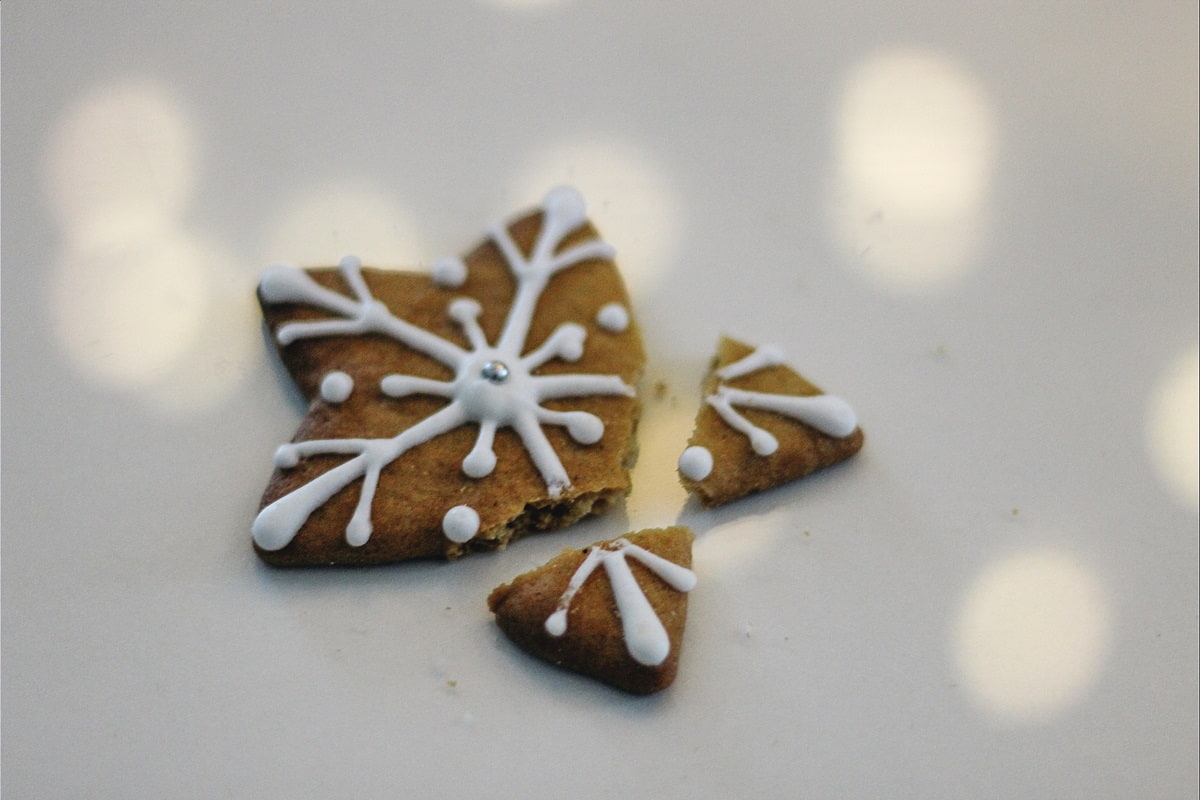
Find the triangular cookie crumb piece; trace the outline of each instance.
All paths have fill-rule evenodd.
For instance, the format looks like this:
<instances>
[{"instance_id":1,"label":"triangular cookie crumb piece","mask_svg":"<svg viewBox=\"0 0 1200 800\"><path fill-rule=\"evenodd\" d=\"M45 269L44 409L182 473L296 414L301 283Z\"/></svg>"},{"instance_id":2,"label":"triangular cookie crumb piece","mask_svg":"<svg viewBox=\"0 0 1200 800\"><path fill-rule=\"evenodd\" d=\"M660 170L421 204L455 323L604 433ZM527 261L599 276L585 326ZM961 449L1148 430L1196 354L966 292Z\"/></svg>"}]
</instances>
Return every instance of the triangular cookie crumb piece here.
<instances>
[{"instance_id":1,"label":"triangular cookie crumb piece","mask_svg":"<svg viewBox=\"0 0 1200 800\"><path fill-rule=\"evenodd\" d=\"M757 348L723 336L719 343L717 354L703 384L703 400L689 445L679 459L680 482L706 506L720 505L751 493L792 481L851 457L861 449L864 437L852 408L843 400L823 392L783 362L783 355L774 347Z\"/></svg>"},{"instance_id":2,"label":"triangular cookie crumb piece","mask_svg":"<svg viewBox=\"0 0 1200 800\"><path fill-rule=\"evenodd\" d=\"M566 669L576 671L635 694L648 694L667 688L676 676L687 611L687 593L694 586L695 576L691 570L693 533L689 528L680 526L645 530L595 544L581 551L568 549L544 565L492 590L487 602L503 632L523 650Z\"/></svg>"}]
</instances>

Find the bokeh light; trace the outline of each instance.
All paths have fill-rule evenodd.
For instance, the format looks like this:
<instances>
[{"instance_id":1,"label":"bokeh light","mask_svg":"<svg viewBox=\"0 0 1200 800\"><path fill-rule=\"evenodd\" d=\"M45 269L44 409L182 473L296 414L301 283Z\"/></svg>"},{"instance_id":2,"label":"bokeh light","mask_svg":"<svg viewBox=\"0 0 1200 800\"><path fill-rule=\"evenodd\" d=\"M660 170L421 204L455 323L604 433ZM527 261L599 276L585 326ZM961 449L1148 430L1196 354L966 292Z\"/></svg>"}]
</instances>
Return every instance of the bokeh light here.
<instances>
[{"instance_id":1,"label":"bokeh light","mask_svg":"<svg viewBox=\"0 0 1200 800\"><path fill-rule=\"evenodd\" d=\"M1200 509L1200 347L1193 345L1170 363L1152 390L1147 409L1146 432L1147 448L1156 471L1168 491L1183 504L1195 511Z\"/></svg>"},{"instance_id":2,"label":"bokeh light","mask_svg":"<svg viewBox=\"0 0 1200 800\"><path fill-rule=\"evenodd\" d=\"M71 105L51 135L47 151L47 195L68 235L80 225L92 223L95 214L111 208L136 208L165 220L178 219L195 186L198 168L198 155L193 123L179 100L163 86L154 82L135 78L102 86Z\"/></svg>"},{"instance_id":3,"label":"bokeh light","mask_svg":"<svg viewBox=\"0 0 1200 800\"><path fill-rule=\"evenodd\" d=\"M617 259L627 284L635 295L650 291L662 280L678 253L683 222L682 207L675 188L659 162L649 153L624 140L598 137L565 142L539 149L537 157L518 173L508 205L513 208L526 207L532 198L541 198L549 187L568 183L579 189L587 200L589 216L606 240L617 249Z\"/></svg>"},{"instance_id":4,"label":"bokeh light","mask_svg":"<svg viewBox=\"0 0 1200 800\"><path fill-rule=\"evenodd\" d=\"M964 597L953 634L953 650L963 686L980 708L1002 723L1021 724L1044 722L1079 702L1095 684L1109 649L1112 623L1107 596L1097 575L1068 550L1039 549L1011 555L988 566L974 581Z\"/></svg>"},{"instance_id":5,"label":"bokeh light","mask_svg":"<svg viewBox=\"0 0 1200 800\"><path fill-rule=\"evenodd\" d=\"M411 213L389 194L366 181L346 179L330 181L312 186L291 197L281 209L269 230L260 260L264 265L281 261L307 266L336 265L344 255L357 255L367 267L414 268L421 264L427 264L442 254L425 252Z\"/></svg>"},{"instance_id":6,"label":"bokeh light","mask_svg":"<svg viewBox=\"0 0 1200 800\"><path fill-rule=\"evenodd\" d=\"M945 55L919 48L881 52L855 65L847 77L834 124L834 172L829 202L834 232L849 262L881 288L904 294L923 293L946 286L967 271L985 238L988 195L998 142L993 105L984 87L961 63Z\"/></svg>"},{"instance_id":7,"label":"bokeh light","mask_svg":"<svg viewBox=\"0 0 1200 800\"><path fill-rule=\"evenodd\" d=\"M101 85L68 106L49 138L45 166L45 191L60 224L60 249L49 278L48 311L61 347L80 375L110 389L132 393L152 409L169 414L188 413L216 405L233 392L253 359L255 312L250 301L232 299L245 295L245 270L228 248L198 232L187 222L188 206L202 172L194 125L185 107L166 87L151 81L132 78Z\"/></svg>"},{"instance_id":8,"label":"bokeh light","mask_svg":"<svg viewBox=\"0 0 1200 800\"><path fill-rule=\"evenodd\" d=\"M58 266L52 285L52 310L57 332L76 365L83 372L105 384L118 387L143 387L164 377L192 345L209 310L205 255L199 247L154 215L147 217L139 207L96 216L74 236Z\"/></svg>"}]
</instances>

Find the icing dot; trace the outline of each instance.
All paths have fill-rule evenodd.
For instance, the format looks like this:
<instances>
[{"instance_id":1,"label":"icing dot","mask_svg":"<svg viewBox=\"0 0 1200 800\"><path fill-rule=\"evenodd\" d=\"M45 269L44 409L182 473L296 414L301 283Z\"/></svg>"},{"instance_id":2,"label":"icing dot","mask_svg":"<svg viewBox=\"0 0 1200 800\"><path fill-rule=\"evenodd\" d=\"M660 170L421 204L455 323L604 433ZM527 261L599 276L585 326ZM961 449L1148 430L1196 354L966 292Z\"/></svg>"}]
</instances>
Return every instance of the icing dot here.
<instances>
[{"instance_id":1,"label":"icing dot","mask_svg":"<svg viewBox=\"0 0 1200 800\"><path fill-rule=\"evenodd\" d=\"M751 432L750 437L752 448L758 455L765 456L773 454L778 448L778 440L771 434L761 429L757 429Z\"/></svg>"},{"instance_id":2,"label":"icing dot","mask_svg":"<svg viewBox=\"0 0 1200 800\"><path fill-rule=\"evenodd\" d=\"M568 416L567 428L570 435L574 440L582 444L594 444L602 438L604 431L603 421L588 412L571 412Z\"/></svg>"},{"instance_id":3,"label":"icing dot","mask_svg":"<svg viewBox=\"0 0 1200 800\"><path fill-rule=\"evenodd\" d=\"M467 268L462 259L455 256L448 256L440 259L433 265L431 278L435 285L441 288L459 288L465 283L467 276Z\"/></svg>"},{"instance_id":4,"label":"icing dot","mask_svg":"<svg viewBox=\"0 0 1200 800\"><path fill-rule=\"evenodd\" d=\"M475 319L480 315L482 308L481 304L472 298L468 298L464 297L453 300L448 307L448 312L452 319L462 324Z\"/></svg>"},{"instance_id":5,"label":"icing dot","mask_svg":"<svg viewBox=\"0 0 1200 800\"><path fill-rule=\"evenodd\" d=\"M351 520L346 529L345 534L347 543L355 547L359 547L367 542L372 531L372 526L369 519L356 518Z\"/></svg>"},{"instance_id":6,"label":"icing dot","mask_svg":"<svg viewBox=\"0 0 1200 800\"><path fill-rule=\"evenodd\" d=\"M320 392L322 399L331 404L338 404L344 402L352 393L354 386L353 378L345 372L339 371L332 371L323 377L320 388Z\"/></svg>"},{"instance_id":7,"label":"icing dot","mask_svg":"<svg viewBox=\"0 0 1200 800\"><path fill-rule=\"evenodd\" d=\"M557 353L562 358L570 362L578 361L583 356L586 331L582 326L575 323L566 323L557 331L558 343Z\"/></svg>"},{"instance_id":8,"label":"icing dot","mask_svg":"<svg viewBox=\"0 0 1200 800\"><path fill-rule=\"evenodd\" d=\"M560 222L563 231L569 231L573 230L583 223L586 217L586 205L582 194L572 186L559 186L548 193L543 202L543 206L547 214L555 218Z\"/></svg>"},{"instance_id":9,"label":"icing dot","mask_svg":"<svg viewBox=\"0 0 1200 800\"><path fill-rule=\"evenodd\" d=\"M560 637L565 633L567 625L567 608L558 609L545 621L544 626L547 632L556 637Z\"/></svg>"},{"instance_id":10,"label":"icing dot","mask_svg":"<svg viewBox=\"0 0 1200 800\"><path fill-rule=\"evenodd\" d=\"M713 466L713 460L711 452L703 446L690 446L680 456L678 464L681 474L689 480L698 481L705 479L711 473Z\"/></svg>"},{"instance_id":11,"label":"icing dot","mask_svg":"<svg viewBox=\"0 0 1200 800\"><path fill-rule=\"evenodd\" d=\"M291 265L280 264L271 267L264 273L260 281L259 288L261 295L266 302L274 303L298 302L307 297L309 280L305 274Z\"/></svg>"},{"instance_id":12,"label":"icing dot","mask_svg":"<svg viewBox=\"0 0 1200 800\"><path fill-rule=\"evenodd\" d=\"M409 376L394 374L388 375L381 379L380 384L380 388L383 393L391 397L398 398L403 397L413 392L414 381L411 380Z\"/></svg>"},{"instance_id":13,"label":"icing dot","mask_svg":"<svg viewBox=\"0 0 1200 800\"><path fill-rule=\"evenodd\" d=\"M490 475L495 469L497 462L497 458L493 450L479 449L472 452L465 457L462 463L462 469L468 477L479 479Z\"/></svg>"},{"instance_id":14,"label":"icing dot","mask_svg":"<svg viewBox=\"0 0 1200 800\"><path fill-rule=\"evenodd\" d=\"M628 311L623 305L614 302L604 305L599 311L596 318L597 324L604 330L615 333L623 332L627 329L630 321Z\"/></svg>"},{"instance_id":15,"label":"icing dot","mask_svg":"<svg viewBox=\"0 0 1200 800\"><path fill-rule=\"evenodd\" d=\"M285 444L276 449L274 456L274 462L276 466L282 469L289 469L295 467L299 462L299 456L295 447L289 444Z\"/></svg>"},{"instance_id":16,"label":"icing dot","mask_svg":"<svg viewBox=\"0 0 1200 800\"><path fill-rule=\"evenodd\" d=\"M465 542L471 539L478 533L480 522L480 517L474 509L466 505L459 505L448 510L444 516L442 525L445 535L451 540L457 542Z\"/></svg>"},{"instance_id":17,"label":"icing dot","mask_svg":"<svg viewBox=\"0 0 1200 800\"><path fill-rule=\"evenodd\" d=\"M785 355L782 349L778 345L768 344L760 347L759 352L763 361L764 365L769 366L779 365L785 361Z\"/></svg>"}]
</instances>

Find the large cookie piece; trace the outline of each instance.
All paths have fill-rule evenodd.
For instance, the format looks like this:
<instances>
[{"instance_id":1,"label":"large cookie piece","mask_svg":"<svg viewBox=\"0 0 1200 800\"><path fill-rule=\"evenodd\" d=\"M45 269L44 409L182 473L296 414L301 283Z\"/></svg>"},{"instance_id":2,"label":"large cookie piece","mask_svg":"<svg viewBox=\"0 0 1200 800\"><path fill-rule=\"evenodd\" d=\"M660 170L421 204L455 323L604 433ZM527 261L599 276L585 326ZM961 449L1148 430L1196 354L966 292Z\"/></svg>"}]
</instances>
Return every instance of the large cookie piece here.
<instances>
[{"instance_id":1,"label":"large cookie piece","mask_svg":"<svg viewBox=\"0 0 1200 800\"><path fill-rule=\"evenodd\" d=\"M628 490L638 406L634 388L644 364L643 344L610 248L587 221L582 196L566 187L549 193L541 208L490 230L486 239L463 258L445 257L426 274L366 269L350 256L336 268L274 267L263 276L258 293L267 325L283 363L310 404L296 436L275 453L275 467L252 528L254 547L263 559L275 565L372 564L424 557L454 557L475 549L494 549L527 532L556 528L607 509Z\"/></svg>"},{"instance_id":2,"label":"large cookie piece","mask_svg":"<svg viewBox=\"0 0 1200 800\"><path fill-rule=\"evenodd\" d=\"M703 385L704 401L696 417L694 432L679 460L680 482L706 506L720 505L750 493L795 480L849 458L861 449L864 437L852 407L839 397L828 395L785 364L782 353L775 347L756 348L723 336Z\"/></svg>"},{"instance_id":3,"label":"large cookie piece","mask_svg":"<svg viewBox=\"0 0 1200 800\"><path fill-rule=\"evenodd\" d=\"M695 585L695 574L691 571L693 532L684 526L642 531L595 544L583 551L569 549L542 566L494 589L487 602L504 634L524 650L564 668L575 671L636 694L650 694L668 687L676 677L687 612L687 594Z\"/></svg>"}]
</instances>

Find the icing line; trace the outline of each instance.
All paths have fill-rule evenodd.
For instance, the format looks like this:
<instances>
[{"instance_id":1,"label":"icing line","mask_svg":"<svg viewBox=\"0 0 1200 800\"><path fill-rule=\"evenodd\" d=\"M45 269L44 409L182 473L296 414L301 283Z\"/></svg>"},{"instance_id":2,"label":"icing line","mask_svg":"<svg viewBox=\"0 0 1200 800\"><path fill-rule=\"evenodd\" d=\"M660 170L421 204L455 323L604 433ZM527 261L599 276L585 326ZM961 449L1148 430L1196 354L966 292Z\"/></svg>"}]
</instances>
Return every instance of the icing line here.
<instances>
[{"instance_id":1,"label":"icing line","mask_svg":"<svg viewBox=\"0 0 1200 800\"><path fill-rule=\"evenodd\" d=\"M784 359L782 351L774 345L766 345L758 348L738 361L729 364L716 371L717 377L723 380L732 380L758 370L783 363Z\"/></svg>"}]
</instances>

